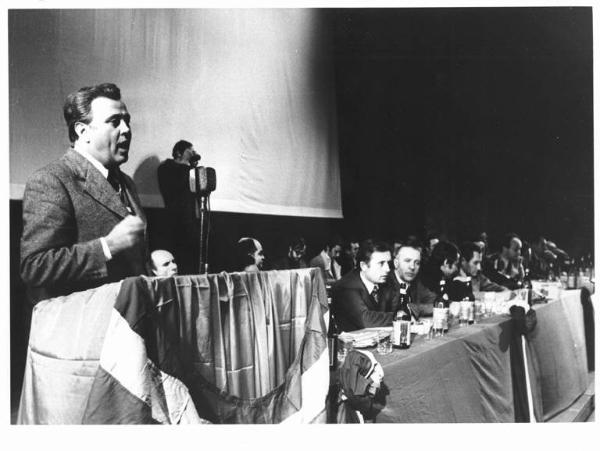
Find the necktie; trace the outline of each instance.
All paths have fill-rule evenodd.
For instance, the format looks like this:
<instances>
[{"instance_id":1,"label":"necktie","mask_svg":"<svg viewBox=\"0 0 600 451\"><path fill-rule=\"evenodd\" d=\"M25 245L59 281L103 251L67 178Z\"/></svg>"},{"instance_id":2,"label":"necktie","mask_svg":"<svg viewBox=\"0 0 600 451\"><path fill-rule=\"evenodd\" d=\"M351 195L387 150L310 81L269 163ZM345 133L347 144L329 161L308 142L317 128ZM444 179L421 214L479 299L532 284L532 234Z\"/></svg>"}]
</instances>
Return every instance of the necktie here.
<instances>
[{"instance_id":1,"label":"necktie","mask_svg":"<svg viewBox=\"0 0 600 451\"><path fill-rule=\"evenodd\" d=\"M372 296L376 303L380 302L379 301L378 293L379 289L379 287L376 283L371 293Z\"/></svg>"},{"instance_id":2,"label":"necktie","mask_svg":"<svg viewBox=\"0 0 600 451\"><path fill-rule=\"evenodd\" d=\"M108 175L107 180L118 194L121 201L126 208L130 214L135 214L130 204L127 194L124 189L120 181L119 173L118 169L110 169Z\"/></svg>"},{"instance_id":3,"label":"necktie","mask_svg":"<svg viewBox=\"0 0 600 451\"><path fill-rule=\"evenodd\" d=\"M119 192L121 187L120 188L120 183L117 170L111 169L108 174L107 179L107 180L111 185L115 191Z\"/></svg>"}]
</instances>

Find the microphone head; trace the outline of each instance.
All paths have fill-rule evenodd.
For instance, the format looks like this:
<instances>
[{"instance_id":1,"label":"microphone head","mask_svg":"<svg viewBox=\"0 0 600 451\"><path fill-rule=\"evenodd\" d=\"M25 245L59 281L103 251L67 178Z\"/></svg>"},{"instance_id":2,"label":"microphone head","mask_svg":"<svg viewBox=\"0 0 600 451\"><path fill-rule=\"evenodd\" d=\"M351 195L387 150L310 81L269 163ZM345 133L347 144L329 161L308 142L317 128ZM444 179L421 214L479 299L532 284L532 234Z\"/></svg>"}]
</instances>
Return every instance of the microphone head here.
<instances>
[{"instance_id":1,"label":"microphone head","mask_svg":"<svg viewBox=\"0 0 600 451\"><path fill-rule=\"evenodd\" d=\"M190 157L189 163L190 161L190 165L194 166L200 161L201 157L199 154L195 153Z\"/></svg>"}]
</instances>

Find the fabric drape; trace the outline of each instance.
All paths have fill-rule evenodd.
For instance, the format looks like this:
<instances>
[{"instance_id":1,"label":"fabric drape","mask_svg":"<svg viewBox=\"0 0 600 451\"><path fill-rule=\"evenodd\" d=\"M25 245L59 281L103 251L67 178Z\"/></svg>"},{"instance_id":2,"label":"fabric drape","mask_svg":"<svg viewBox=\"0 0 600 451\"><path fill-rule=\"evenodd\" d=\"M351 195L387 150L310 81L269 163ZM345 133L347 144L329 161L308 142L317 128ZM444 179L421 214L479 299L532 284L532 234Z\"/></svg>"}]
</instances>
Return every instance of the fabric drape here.
<instances>
[{"instance_id":1,"label":"fabric drape","mask_svg":"<svg viewBox=\"0 0 600 451\"><path fill-rule=\"evenodd\" d=\"M43 302L36 306L19 418L19 423L169 423L242 423L325 422L325 402L329 381L325 318L327 307L324 284L318 269L300 270L176 277L164 279L142 277L125 279L122 283ZM85 384L62 383L57 390L49 390L55 379L64 379L64 373L72 373L74 378L85 378ZM54 372L48 373L42 367L46 354L58 352ZM71 348L64 344L73 334L84 341L71 341ZM82 327L73 331L69 317ZM80 362L73 363L74 356L80 356ZM82 313L82 305L90 306ZM81 348L87 342L94 344Z\"/></svg>"}]
</instances>

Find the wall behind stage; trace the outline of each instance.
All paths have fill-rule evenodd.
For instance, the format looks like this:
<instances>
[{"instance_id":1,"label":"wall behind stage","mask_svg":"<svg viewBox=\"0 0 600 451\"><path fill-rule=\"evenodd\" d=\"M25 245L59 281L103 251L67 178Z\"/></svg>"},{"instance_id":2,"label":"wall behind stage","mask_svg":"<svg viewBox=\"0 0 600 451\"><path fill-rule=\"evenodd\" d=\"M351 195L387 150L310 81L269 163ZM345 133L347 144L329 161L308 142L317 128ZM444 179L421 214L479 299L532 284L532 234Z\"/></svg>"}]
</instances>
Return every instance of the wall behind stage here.
<instances>
[{"instance_id":1,"label":"wall behind stage","mask_svg":"<svg viewBox=\"0 0 600 451\"><path fill-rule=\"evenodd\" d=\"M201 164L215 168L217 172L217 190L211 198L213 211L338 218L342 216L330 38L323 13L317 10L303 9L149 10L9 10L10 179L12 199L20 199L27 177L35 170L63 154L69 144L61 108L67 94L85 85L111 81L119 86L132 117L133 140L129 161L121 168L135 179L145 207L163 207L156 179L156 169L160 161L170 157L173 144L180 139L191 141L202 156Z\"/></svg>"}]
</instances>

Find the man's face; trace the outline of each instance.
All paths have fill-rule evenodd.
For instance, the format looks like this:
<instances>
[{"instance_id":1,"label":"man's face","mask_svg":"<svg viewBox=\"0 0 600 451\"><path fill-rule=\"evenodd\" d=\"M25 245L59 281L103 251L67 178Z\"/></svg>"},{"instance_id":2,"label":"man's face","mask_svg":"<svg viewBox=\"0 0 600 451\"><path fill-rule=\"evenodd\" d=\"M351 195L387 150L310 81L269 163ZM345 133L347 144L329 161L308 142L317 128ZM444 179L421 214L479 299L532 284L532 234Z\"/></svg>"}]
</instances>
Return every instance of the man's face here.
<instances>
[{"instance_id":1,"label":"man's face","mask_svg":"<svg viewBox=\"0 0 600 451\"><path fill-rule=\"evenodd\" d=\"M507 256L509 260L514 261L518 260L521 255L521 252L522 244L520 240L516 238L513 238L510 243L510 247L509 247L507 252Z\"/></svg>"},{"instance_id":2,"label":"man's face","mask_svg":"<svg viewBox=\"0 0 600 451\"><path fill-rule=\"evenodd\" d=\"M442 264L440 268L442 272L444 279L448 280L449 279L453 276L455 275L458 270L458 261L459 257L457 257L457 258L453 263L449 263L446 259L443 264Z\"/></svg>"},{"instance_id":3,"label":"man's face","mask_svg":"<svg viewBox=\"0 0 600 451\"><path fill-rule=\"evenodd\" d=\"M335 245L330 251L330 257L334 260L338 261L341 255L342 249L340 245Z\"/></svg>"},{"instance_id":4,"label":"man's face","mask_svg":"<svg viewBox=\"0 0 600 451\"><path fill-rule=\"evenodd\" d=\"M255 240L254 241L254 245L255 243L256 250L252 255L253 258L258 269L262 269L265 257L261 243Z\"/></svg>"},{"instance_id":5,"label":"man's face","mask_svg":"<svg viewBox=\"0 0 600 451\"><path fill-rule=\"evenodd\" d=\"M178 268L173 256L170 252L161 250L153 252L151 256L153 265L153 272L155 276L162 277L169 277L174 276L178 274Z\"/></svg>"},{"instance_id":6,"label":"man's face","mask_svg":"<svg viewBox=\"0 0 600 451\"><path fill-rule=\"evenodd\" d=\"M482 257L480 252L473 252L473 256L470 261L467 262L464 258L462 261L462 266L463 270L468 276L475 277L478 275L481 270Z\"/></svg>"},{"instance_id":7,"label":"man's face","mask_svg":"<svg viewBox=\"0 0 600 451\"><path fill-rule=\"evenodd\" d=\"M383 252L378 252L376 251L372 253L369 263L360 262L361 271L367 280L375 284L384 283L390 270L389 264L391 260L391 254L389 251Z\"/></svg>"},{"instance_id":8,"label":"man's face","mask_svg":"<svg viewBox=\"0 0 600 451\"><path fill-rule=\"evenodd\" d=\"M351 253L353 258L356 258L359 248L360 247L358 242L352 242L350 243L350 247Z\"/></svg>"},{"instance_id":9,"label":"man's face","mask_svg":"<svg viewBox=\"0 0 600 451\"><path fill-rule=\"evenodd\" d=\"M420 252L415 248L404 246L406 247L401 247L394 261L394 266L397 274L400 279L406 282L410 282L414 280L418 273L421 262Z\"/></svg>"},{"instance_id":10,"label":"man's face","mask_svg":"<svg viewBox=\"0 0 600 451\"><path fill-rule=\"evenodd\" d=\"M306 250L306 246L302 247L299 247L291 248L289 254L290 258L294 261L299 261L305 254Z\"/></svg>"},{"instance_id":11,"label":"man's face","mask_svg":"<svg viewBox=\"0 0 600 451\"><path fill-rule=\"evenodd\" d=\"M194 157L198 155L193 146L188 148L183 152L182 156L182 160L189 163L192 159Z\"/></svg>"},{"instance_id":12,"label":"man's face","mask_svg":"<svg viewBox=\"0 0 600 451\"><path fill-rule=\"evenodd\" d=\"M130 117L124 102L102 97L98 97L91 102L91 112L92 120L88 125L83 124L84 132L78 137L89 144L89 150L91 154L107 168L119 166L128 160L128 153L132 135L130 127Z\"/></svg>"}]
</instances>

